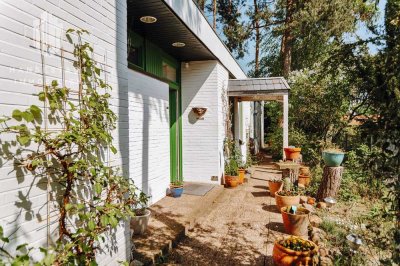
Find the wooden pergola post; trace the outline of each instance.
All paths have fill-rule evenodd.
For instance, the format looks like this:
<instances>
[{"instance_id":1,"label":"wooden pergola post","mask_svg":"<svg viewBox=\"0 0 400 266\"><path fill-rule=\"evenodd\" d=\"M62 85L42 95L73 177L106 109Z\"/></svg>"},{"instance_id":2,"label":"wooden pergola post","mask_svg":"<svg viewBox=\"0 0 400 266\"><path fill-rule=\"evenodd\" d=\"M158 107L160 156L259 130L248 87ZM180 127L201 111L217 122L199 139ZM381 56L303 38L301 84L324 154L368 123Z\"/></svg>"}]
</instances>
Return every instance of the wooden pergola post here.
<instances>
[{"instance_id":1,"label":"wooden pergola post","mask_svg":"<svg viewBox=\"0 0 400 266\"><path fill-rule=\"evenodd\" d=\"M288 98L288 94L284 94L283 97L283 148L287 147L289 146L288 135L289 134L288 131L289 131L288 126L288 118L289 108L288 103L289 105ZM285 158L285 154L282 148L283 156L283 158Z\"/></svg>"}]
</instances>

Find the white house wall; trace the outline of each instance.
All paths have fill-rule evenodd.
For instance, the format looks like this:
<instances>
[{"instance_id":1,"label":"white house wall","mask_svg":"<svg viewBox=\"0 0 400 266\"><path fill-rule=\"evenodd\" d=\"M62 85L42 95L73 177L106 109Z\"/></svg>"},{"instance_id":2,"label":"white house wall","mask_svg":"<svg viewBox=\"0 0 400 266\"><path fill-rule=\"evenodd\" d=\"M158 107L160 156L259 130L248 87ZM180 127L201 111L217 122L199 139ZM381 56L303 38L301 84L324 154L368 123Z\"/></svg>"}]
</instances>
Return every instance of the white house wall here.
<instances>
[{"instance_id":1,"label":"white house wall","mask_svg":"<svg viewBox=\"0 0 400 266\"><path fill-rule=\"evenodd\" d=\"M190 62L188 67L182 66L182 121L183 177L185 181L191 181L211 183L220 183L223 172L223 141L225 137L225 132L222 103L222 94L228 78L228 71L216 61L200 61L198 62ZM191 109L194 107L208 107L207 111L202 119L198 119ZM219 178L212 182L212 177Z\"/></svg>"},{"instance_id":2,"label":"white house wall","mask_svg":"<svg viewBox=\"0 0 400 266\"><path fill-rule=\"evenodd\" d=\"M65 56L69 58L72 47L65 38L65 30L71 28L80 28L88 30L92 34L84 39L93 45L95 60L104 64L102 68L107 71L106 80L113 87L112 96L112 107L119 117L117 130L114 135L116 145L120 152L116 155L107 155L111 164L121 166L124 173L128 175L129 165L128 152L129 132L127 63L127 57L126 0L83 1L73 0L62 1L46 0L27 1L19 0L2 0L0 6L0 115L9 114L16 108L23 109L32 104L43 106L37 99L37 95L42 89L42 69L40 47L40 35L44 44L44 53L46 82L56 79L61 83L62 71L60 55L61 47L66 50ZM57 238L56 210L50 208L48 213L47 188L42 186L29 188L34 179L30 173L21 173L20 169L15 169L12 162L6 161L3 156L0 160L0 224L5 228L5 236L14 233L10 244L4 247L13 251L18 244L27 243L33 246L46 246L48 239L51 241ZM118 229L115 240L117 244L110 253L104 253L99 260L104 265L114 265L119 260L129 260L130 244L129 228L123 225ZM65 84L76 89L78 80L76 72L69 61L65 59L64 66ZM49 236L47 231L48 221L52 224ZM2 136L1 140L2 144L11 138ZM34 252L33 257L39 257Z\"/></svg>"},{"instance_id":3,"label":"white house wall","mask_svg":"<svg viewBox=\"0 0 400 266\"><path fill-rule=\"evenodd\" d=\"M170 150L169 127L169 112L168 108L169 98L169 87L167 83L158 80L132 70L128 70L129 92L129 142L130 176L138 187L144 192L151 197L151 203L156 202L165 196L170 180Z\"/></svg>"}]
</instances>

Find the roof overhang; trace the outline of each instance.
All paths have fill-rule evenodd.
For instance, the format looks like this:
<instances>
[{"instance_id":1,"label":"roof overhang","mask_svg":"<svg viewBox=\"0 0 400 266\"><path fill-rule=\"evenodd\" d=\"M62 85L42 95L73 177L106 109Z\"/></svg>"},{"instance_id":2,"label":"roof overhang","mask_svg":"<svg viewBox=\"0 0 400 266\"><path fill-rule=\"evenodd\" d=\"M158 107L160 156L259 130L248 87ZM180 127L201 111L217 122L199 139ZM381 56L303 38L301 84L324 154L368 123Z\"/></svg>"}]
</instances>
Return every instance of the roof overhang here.
<instances>
[{"instance_id":1,"label":"roof overhang","mask_svg":"<svg viewBox=\"0 0 400 266\"><path fill-rule=\"evenodd\" d=\"M128 27L143 35L154 43L166 52L180 61L189 61L218 60L230 73L233 78L246 78L246 75L227 48L207 21L205 17L196 4L191 0L127 0L128 18ZM140 21L141 16L153 16L157 18L157 22L152 24L145 24ZM179 48L171 46L175 42L184 42L187 46Z\"/></svg>"},{"instance_id":2,"label":"roof overhang","mask_svg":"<svg viewBox=\"0 0 400 266\"><path fill-rule=\"evenodd\" d=\"M268 78L259 78L237 79L230 79L228 83L228 96L232 97L236 97L242 101L268 101L272 100L277 101L282 101L284 95L289 95L290 88L286 80L282 77L272 77Z\"/></svg>"}]
</instances>

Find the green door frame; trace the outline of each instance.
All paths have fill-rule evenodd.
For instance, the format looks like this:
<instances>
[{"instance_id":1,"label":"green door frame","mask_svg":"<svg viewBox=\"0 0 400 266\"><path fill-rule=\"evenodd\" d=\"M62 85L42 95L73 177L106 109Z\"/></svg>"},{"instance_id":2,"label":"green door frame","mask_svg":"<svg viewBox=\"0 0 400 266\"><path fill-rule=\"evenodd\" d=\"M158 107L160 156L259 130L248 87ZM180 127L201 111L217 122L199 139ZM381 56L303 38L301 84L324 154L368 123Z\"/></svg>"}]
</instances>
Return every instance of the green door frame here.
<instances>
[{"instance_id":1,"label":"green door frame","mask_svg":"<svg viewBox=\"0 0 400 266\"><path fill-rule=\"evenodd\" d=\"M181 116L182 112L181 99L181 93L180 86L175 83L170 83L169 96L169 103L170 125L170 178L171 182L183 181L182 172L182 129Z\"/></svg>"}]
</instances>

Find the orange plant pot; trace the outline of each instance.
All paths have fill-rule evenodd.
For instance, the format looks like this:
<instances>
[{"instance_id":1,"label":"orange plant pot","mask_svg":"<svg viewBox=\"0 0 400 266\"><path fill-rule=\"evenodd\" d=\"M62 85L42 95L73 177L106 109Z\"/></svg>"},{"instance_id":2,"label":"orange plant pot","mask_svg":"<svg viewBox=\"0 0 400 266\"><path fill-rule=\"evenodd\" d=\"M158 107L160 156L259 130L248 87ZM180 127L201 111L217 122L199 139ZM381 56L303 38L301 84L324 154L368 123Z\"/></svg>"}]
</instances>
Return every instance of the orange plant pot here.
<instances>
[{"instance_id":1,"label":"orange plant pot","mask_svg":"<svg viewBox=\"0 0 400 266\"><path fill-rule=\"evenodd\" d=\"M307 176L311 175L310 170L310 168L306 166L301 166L299 169L299 174L302 175L309 175Z\"/></svg>"},{"instance_id":2,"label":"orange plant pot","mask_svg":"<svg viewBox=\"0 0 400 266\"><path fill-rule=\"evenodd\" d=\"M231 187L234 188L238 186L239 182L239 177L237 176L233 176L225 175L225 182L227 187Z\"/></svg>"},{"instance_id":3,"label":"orange plant pot","mask_svg":"<svg viewBox=\"0 0 400 266\"><path fill-rule=\"evenodd\" d=\"M292 214L288 212L289 207L283 207L282 209L281 207L281 212L283 220L283 222L286 233L293 235L300 236L305 236L308 234L309 216L310 211L304 208L300 207L297 208L297 210L296 214Z\"/></svg>"},{"instance_id":4,"label":"orange plant pot","mask_svg":"<svg viewBox=\"0 0 400 266\"><path fill-rule=\"evenodd\" d=\"M311 243L314 247L314 249L307 251L296 251L283 247L277 240L275 243L273 249L273 261L276 266L285 266L300 265L304 266L313 265L313 257L318 254L318 247L315 243L311 242L313 241L305 240Z\"/></svg>"},{"instance_id":5,"label":"orange plant pot","mask_svg":"<svg viewBox=\"0 0 400 266\"><path fill-rule=\"evenodd\" d=\"M294 196L282 196L277 193L280 191L276 191L278 192L275 192L275 200L279 211L280 211L282 207L286 207L294 205L299 205L300 203L300 195Z\"/></svg>"},{"instance_id":6,"label":"orange plant pot","mask_svg":"<svg viewBox=\"0 0 400 266\"><path fill-rule=\"evenodd\" d=\"M305 186L309 186L309 185L311 181L311 176L307 175L302 175L300 174L298 178L298 182L299 184L303 184Z\"/></svg>"},{"instance_id":7,"label":"orange plant pot","mask_svg":"<svg viewBox=\"0 0 400 266\"><path fill-rule=\"evenodd\" d=\"M239 184L243 184L244 182L245 173L245 169L239 169L238 171L239 177L239 181L238 179Z\"/></svg>"},{"instance_id":8,"label":"orange plant pot","mask_svg":"<svg viewBox=\"0 0 400 266\"><path fill-rule=\"evenodd\" d=\"M284 149L286 160L298 160L300 156L301 148L287 148L289 147L285 148Z\"/></svg>"},{"instance_id":9,"label":"orange plant pot","mask_svg":"<svg viewBox=\"0 0 400 266\"><path fill-rule=\"evenodd\" d=\"M268 181L269 193L270 191L270 196L275 197L275 193L280 190L282 185L282 181L278 182Z\"/></svg>"}]
</instances>

